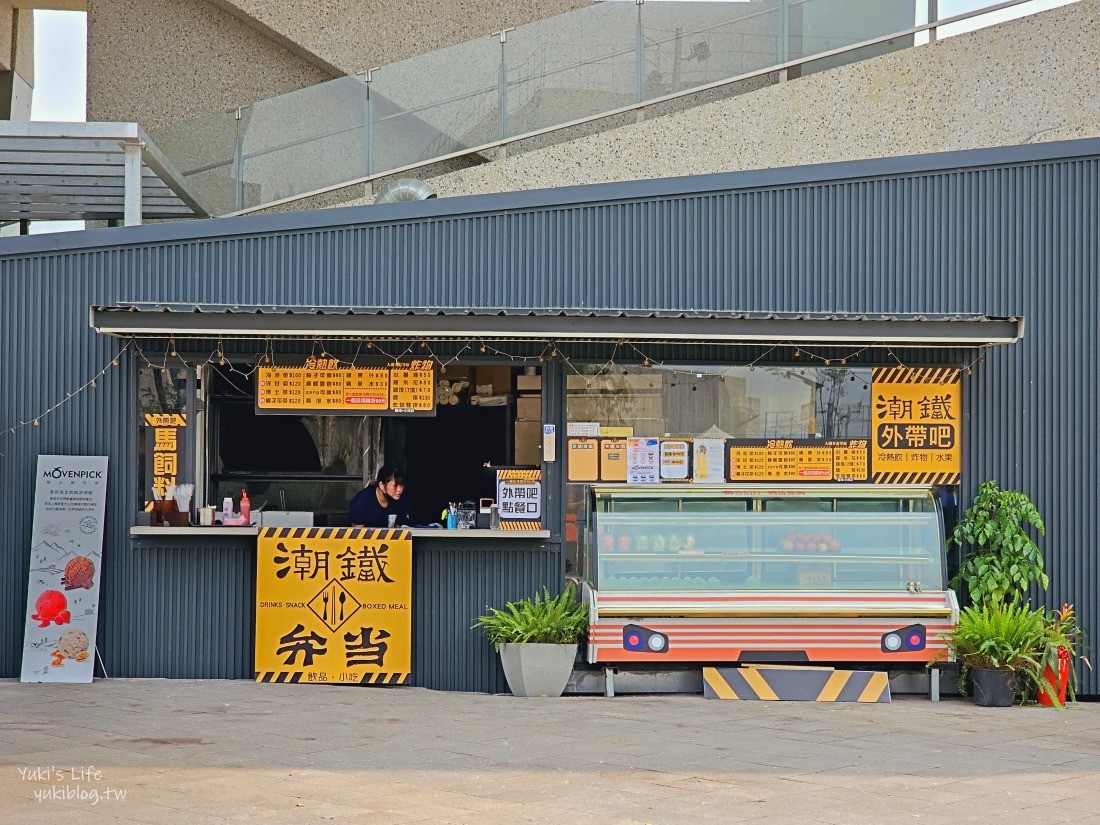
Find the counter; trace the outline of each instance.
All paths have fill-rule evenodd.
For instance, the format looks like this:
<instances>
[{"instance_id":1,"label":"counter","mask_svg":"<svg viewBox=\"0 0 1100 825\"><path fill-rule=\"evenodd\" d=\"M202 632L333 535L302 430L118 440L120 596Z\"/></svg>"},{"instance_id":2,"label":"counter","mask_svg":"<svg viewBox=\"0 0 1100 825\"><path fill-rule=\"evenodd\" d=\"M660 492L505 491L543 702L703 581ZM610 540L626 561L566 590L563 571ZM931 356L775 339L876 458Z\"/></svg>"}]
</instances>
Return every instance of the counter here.
<instances>
[{"instance_id":1,"label":"counter","mask_svg":"<svg viewBox=\"0 0 1100 825\"><path fill-rule=\"evenodd\" d=\"M260 528L256 526L199 526L177 527L134 526L130 528L131 538L183 538L229 537L244 538L257 536ZM476 539L547 539L551 536L549 530L506 530L476 529L454 530L423 528L410 528L411 537L459 539L471 540Z\"/></svg>"},{"instance_id":2,"label":"counter","mask_svg":"<svg viewBox=\"0 0 1100 825\"><path fill-rule=\"evenodd\" d=\"M438 690L496 693L508 691L497 653L479 632L470 628L487 605L498 606L540 592L544 586L556 592L564 581L564 557L560 541L553 541L547 530L478 530L412 529L413 544L412 649L411 685ZM255 678L254 664L257 527L134 527L130 529L131 544L141 565L155 565L165 582L191 581L190 589L203 592L203 598L195 603L172 604L168 620L149 623L164 654L147 674L183 678Z\"/></svg>"}]
</instances>

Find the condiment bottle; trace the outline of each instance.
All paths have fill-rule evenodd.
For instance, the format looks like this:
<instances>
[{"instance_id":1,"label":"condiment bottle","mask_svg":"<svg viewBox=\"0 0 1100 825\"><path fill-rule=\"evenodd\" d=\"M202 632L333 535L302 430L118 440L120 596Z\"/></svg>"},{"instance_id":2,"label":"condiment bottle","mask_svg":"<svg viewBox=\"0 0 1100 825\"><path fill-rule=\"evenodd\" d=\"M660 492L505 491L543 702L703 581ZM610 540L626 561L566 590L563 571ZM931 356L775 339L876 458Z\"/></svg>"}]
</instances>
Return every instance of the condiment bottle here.
<instances>
[{"instance_id":1,"label":"condiment bottle","mask_svg":"<svg viewBox=\"0 0 1100 825\"><path fill-rule=\"evenodd\" d=\"M233 498L228 496L223 499L222 510L222 525L228 525L232 521L234 509Z\"/></svg>"},{"instance_id":2,"label":"condiment bottle","mask_svg":"<svg viewBox=\"0 0 1100 825\"><path fill-rule=\"evenodd\" d=\"M250 501L246 489L242 489L242 496L240 506L240 513L242 518L243 524L247 526L251 524L250 516L251 512L250 505Z\"/></svg>"}]
</instances>

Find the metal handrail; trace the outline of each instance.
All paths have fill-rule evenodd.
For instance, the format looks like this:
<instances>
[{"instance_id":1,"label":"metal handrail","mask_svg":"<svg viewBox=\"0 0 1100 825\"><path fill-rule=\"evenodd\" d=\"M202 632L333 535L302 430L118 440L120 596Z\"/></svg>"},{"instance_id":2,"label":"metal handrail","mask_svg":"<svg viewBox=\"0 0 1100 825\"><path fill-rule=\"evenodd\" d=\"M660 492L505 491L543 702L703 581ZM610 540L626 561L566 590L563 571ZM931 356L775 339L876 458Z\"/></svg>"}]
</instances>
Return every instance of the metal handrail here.
<instances>
[{"instance_id":1,"label":"metal handrail","mask_svg":"<svg viewBox=\"0 0 1100 825\"><path fill-rule=\"evenodd\" d=\"M805 57L799 58L649 99L602 112L481 144L346 181L250 207L239 209L222 216L229 217L249 214L322 195L422 168L437 163L503 148L511 144L567 129L633 112L639 113L650 107L775 73L781 73L822 60L924 32L934 38L938 28L1023 4L1032 0L1005 0L987 6ZM265 150L248 156L255 157L360 129L356 125ZM386 118L402 116L436 107L441 103L437 102L410 110L403 110ZM230 160L202 168L207 170L235 163ZM456 97L452 102L476 93Z\"/></svg>"}]
</instances>

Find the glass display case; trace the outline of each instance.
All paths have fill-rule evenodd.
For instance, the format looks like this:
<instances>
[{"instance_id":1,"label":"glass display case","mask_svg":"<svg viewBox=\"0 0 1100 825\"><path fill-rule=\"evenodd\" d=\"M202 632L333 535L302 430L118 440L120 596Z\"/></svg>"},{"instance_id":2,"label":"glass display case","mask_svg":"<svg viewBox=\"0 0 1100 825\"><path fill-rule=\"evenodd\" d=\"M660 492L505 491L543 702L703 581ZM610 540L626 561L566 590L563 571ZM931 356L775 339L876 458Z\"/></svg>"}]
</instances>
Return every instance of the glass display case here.
<instances>
[{"instance_id":1,"label":"glass display case","mask_svg":"<svg viewBox=\"0 0 1100 825\"><path fill-rule=\"evenodd\" d=\"M714 662L929 663L948 653L944 639L957 621L958 604L946 581L944 529L937 499L931 487L870 485L825 485L778 486L665 484L661 485L595 485L588 489L588 529L577 531L578 556L585 571L584 591L589 607L588 662Z\"/></svg>"},{"instance_id":2,"label":"glass display case","mask_svg":"<svg viewBox=\"0 0 1100 825\"><path fill-rule=\"evenodd\" d=\"M663 486L598 486L593 488L591 543L595 552L594 586L601 591L707 590L711 591L784 590L904 591L945 589L943 526L931 488L892 488L844 485L772 489L667 485Z\"/></svg>"}]
</instances>

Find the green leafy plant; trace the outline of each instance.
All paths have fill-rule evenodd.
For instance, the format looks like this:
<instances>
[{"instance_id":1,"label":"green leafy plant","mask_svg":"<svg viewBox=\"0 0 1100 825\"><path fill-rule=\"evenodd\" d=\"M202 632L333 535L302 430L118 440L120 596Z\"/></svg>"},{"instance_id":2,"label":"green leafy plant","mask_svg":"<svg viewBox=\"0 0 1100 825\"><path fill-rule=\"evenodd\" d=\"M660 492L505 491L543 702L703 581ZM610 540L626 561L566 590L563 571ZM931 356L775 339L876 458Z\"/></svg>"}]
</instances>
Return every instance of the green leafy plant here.
<instances>
[{"instance_id":1,"label":"green leafy plant","mask_svg":"<svg viewBox=\"0 0 1100 825\"><path fill-rule=\"evenodd\" d=\"M1049 585L1041 552L1024 525L1029 525L1040 535L1045 535L1045 527L1039 513L1028 496L1020 492L1000 489L994 480L981 484L973 503L956 526L950 539L957 544L969 546L970 552L951 584L957 588L960 582L965 582L972 601L977 604L995 603L999 604L1015 600L1023 596L1032 582L1037 582L1044 590Z\"/></svg>"},{"instance_id":2,"label":"green leafy plant","mask_svg":"<svg viewBox=\"0 0 1100 825\"><path fill-rule=\"evenodd\" d=\"M944 635L949 650L960 664L959 690L965 695L965 685L970 668L1007 670L1014 671L1017 688L1021 689L1025 698L1035 693L1026 686L1039 686L1043 665L1043 658L1048 636L1047 617L1045 611L1020 603L986 602L965 607L960 612L958 623L952 632Z\"/></svg>"},{"instance_id":3,"label":"green leafy plant","mask_svg":"<svg viewBox=\"0 0 1100 825\"><path fill-rule=\"evenodd\" d=\"M497 651L504 644L540 643L545 644L575 644L588 627L588 611L586 606L577 599L575 587L571 584L558 596L551 596L549 589L544 587L541 594L537 594L532 598L509 602L501 609L489 607L489 612L477 618L473 627L482 630Z\"/></svg>"}]
</instances>

